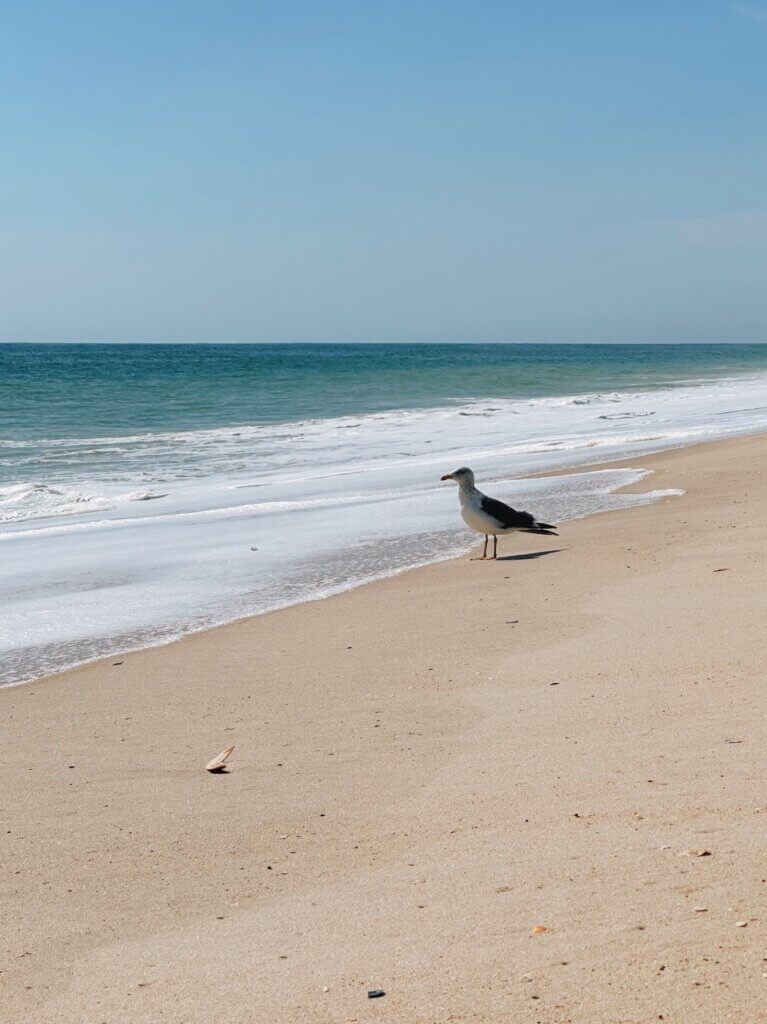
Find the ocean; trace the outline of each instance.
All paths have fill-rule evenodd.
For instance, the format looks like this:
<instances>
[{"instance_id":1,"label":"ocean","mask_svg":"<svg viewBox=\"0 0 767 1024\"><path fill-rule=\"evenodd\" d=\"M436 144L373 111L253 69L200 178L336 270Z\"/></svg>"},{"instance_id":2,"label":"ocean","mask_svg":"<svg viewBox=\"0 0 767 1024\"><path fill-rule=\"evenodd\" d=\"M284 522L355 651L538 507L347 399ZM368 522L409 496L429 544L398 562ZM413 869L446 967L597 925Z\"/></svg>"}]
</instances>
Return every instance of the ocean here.
<instances>
[{"instance_id":1,"label":"ocean","mask_svg":"<svg viewBox=\"0 0 767 1024\"><path fill-rule=\"evenodd\" d=\"M491 494L557 523L658 498L649 481L646 495L623 495L616 489L642 476L641 470L609 469L559 476L545 474L702 441L767 429L767 346L751 345L0 345L0 684L20 682L97 657L170 640L193 630L341 591L371 580L467 552L476 539L461 524L454 487L439 482L441 474L468 463Z\"/></svg>"}]
</instances>

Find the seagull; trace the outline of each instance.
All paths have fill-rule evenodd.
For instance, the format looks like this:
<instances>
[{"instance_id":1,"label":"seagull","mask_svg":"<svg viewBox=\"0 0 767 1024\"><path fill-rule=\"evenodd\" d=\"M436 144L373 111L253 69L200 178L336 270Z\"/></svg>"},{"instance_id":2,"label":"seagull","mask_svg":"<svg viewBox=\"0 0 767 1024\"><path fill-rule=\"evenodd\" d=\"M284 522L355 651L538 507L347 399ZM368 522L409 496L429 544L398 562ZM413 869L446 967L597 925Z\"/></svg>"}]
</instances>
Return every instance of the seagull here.
<instances>
[{"instance_id":1,"label":"seagull","mask_svg":"<svg viewBox=\"0 0 767 1024\"><path fill-rule=\"evenodd\" d=\"M474 472L469 467L461 467L453 472L442 476L441 481L454 480L458 485L458 493L462 517L468 526L485 537L483 552L480 560L486 559L489 534L495 539L491 559L497 558L497 536L518 531L543 535L556 535L554 526L539 522L530 513L516 510L502 502L484 495L475 486Z\"/></svg>"}]
</instances>

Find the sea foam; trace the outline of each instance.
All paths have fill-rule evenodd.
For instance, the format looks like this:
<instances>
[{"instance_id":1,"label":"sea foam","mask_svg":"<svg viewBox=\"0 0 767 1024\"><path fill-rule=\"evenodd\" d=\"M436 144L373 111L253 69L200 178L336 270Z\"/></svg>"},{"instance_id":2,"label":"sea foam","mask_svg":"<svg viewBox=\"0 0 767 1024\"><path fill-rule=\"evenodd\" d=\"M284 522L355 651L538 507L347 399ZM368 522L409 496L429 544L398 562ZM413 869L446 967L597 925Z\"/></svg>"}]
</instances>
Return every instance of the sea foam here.
<instances>
[{"instance_id":1,"label":"sea foam","mask_svg":"<svg viewBox=\"0 0 767 1024\"><path fill-rule=\"evenodd\" d=\"M466 552L474 541L459 520L455 495L438 477L459 465L470 464L488 492L554 523L653 499L670 492L625 495L617 489L642 477L641 471L610 469L551 477L545 473L767 428L767 375L755 375L646 391L610 392L544 398L479 400L458 406L390 411L366 415L129 436L7 441L0 446L0 461L11 482L0 486L0 597L5 613L0 645L0 682L13 683L119 650L167 641L191 630L339 592L368 581ZM513 551L513 537L501 542Z\"/></svg>"}]
</instances>

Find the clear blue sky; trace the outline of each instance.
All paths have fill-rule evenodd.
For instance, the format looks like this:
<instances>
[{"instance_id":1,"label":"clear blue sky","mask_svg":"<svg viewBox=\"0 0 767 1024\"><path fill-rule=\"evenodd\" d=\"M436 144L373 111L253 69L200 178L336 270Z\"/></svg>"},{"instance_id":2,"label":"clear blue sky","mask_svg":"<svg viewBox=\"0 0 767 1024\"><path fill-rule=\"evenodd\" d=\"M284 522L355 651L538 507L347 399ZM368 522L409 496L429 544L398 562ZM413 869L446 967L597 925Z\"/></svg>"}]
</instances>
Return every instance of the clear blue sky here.
<instances>
[{"instance_id":1,"label":"clear blue sky","mask_svg":"<svg viewBox=\"0 0 767 1024\"><path fill-rule=\"evenodd\" d=\"M767 4L703 0L478 0L220 1L44 2L7 0L0 14L0 340L337 341L767 341Z\"/></svg>"}]
</instances>

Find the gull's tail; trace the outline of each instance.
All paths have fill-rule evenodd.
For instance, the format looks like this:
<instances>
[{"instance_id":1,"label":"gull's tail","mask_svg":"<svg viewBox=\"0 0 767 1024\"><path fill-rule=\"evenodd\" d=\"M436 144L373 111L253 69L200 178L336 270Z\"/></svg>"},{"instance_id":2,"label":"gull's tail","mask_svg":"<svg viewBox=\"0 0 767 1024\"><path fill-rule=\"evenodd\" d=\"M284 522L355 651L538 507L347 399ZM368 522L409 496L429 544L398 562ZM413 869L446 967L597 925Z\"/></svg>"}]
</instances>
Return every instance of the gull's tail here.
<instances>
[{"instance_id":1,"label":"gull's tail","mask_svg":"<svg viewBox=\"0 0 767 1024\"><path fill-rule=\"evenodd\" d=\"M559 536L556 532L557 527L550 524L541 523L536 521L533 526L520 532L542 535L548 535Z\"/></svg>"}]
</instances>

